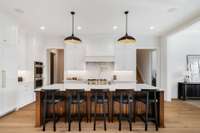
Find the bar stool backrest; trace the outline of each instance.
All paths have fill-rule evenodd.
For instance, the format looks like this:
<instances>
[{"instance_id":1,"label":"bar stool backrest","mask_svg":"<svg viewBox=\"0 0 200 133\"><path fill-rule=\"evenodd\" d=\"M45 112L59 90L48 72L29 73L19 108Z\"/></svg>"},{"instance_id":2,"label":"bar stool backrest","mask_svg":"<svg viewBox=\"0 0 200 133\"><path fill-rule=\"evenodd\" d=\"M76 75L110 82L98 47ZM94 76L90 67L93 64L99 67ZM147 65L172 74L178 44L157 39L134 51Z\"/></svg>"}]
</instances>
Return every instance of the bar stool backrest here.
<instances>
[{"instance_id":1,"label":"bar stool backrest","mask_svg":"<svg viewBox=\"0 0 200 133\"><path fill-rule=\"evenodd\" d=\"M46 89L43 89L42 92L44 92L44 100L49 100L54 101L55 99L56 94L58 93L58 89L48 89L50 90Z\"/></svg>"},{"instance_id":2,"label":"bar stool backrest","mask_svg":"<svg viewBox=\"0 0 200 133\"><path fill-rule=\"evenodd\" d=\"M146 93L144 94L148 95L149 100L156 100L157 96L157 89L142 89L141 92Z\"/></svg>"},{"instance_id":3,"label":"bar stool backrest","mask_svg":"<svg viewBox=\"0 0 200 133\"><path fill-rule=\"evenodd\" d=\"M76 99L79 100L84 98L84 91L85 93L84 89L66 89L66 94L68 98Z\"/></svg>"},{"instance_id":4,"label":"bar stool backrest","mask_svg":"<svg viewBox=\"0 0 200 133\"><path fill-rule=\"evenodd\" d=\"M124 99L129 99L133 97L134 89L116 89L115 93L115 97L119 97L118 98L122 97Z\"/></svg>"},{"instance_id":5,"label":"bar stool backrest","mask_svg":"<svg viewBox=\"0 0 200 133\"><path fill-rule=\"evenodd\" d=\"M93 96L99 99L99 98L102 99L103 98L104 100L107 96L108 98L108 95L109 89L91 89L92 96Z\"/></svg>"}]
</instances>

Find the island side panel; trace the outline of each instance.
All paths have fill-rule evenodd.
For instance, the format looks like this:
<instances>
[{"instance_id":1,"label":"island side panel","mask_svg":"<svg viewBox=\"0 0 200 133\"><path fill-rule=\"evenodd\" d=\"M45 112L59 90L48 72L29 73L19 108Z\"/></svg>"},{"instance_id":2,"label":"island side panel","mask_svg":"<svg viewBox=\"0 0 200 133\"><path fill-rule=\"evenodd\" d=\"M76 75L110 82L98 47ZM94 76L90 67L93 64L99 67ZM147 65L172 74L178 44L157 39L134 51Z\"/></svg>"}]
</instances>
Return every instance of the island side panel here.
<instances>
[{"instance_id":1,"label":"island side panel","mask_svg":"<svg viewBox=\"0 0 200 133\"><path fill-rule=\"evenodd\" d=\"M37 91L36 94L35 110L35 127L40 127L42 122L42 92L41 91Z\"/></svg>"}]
</instances>

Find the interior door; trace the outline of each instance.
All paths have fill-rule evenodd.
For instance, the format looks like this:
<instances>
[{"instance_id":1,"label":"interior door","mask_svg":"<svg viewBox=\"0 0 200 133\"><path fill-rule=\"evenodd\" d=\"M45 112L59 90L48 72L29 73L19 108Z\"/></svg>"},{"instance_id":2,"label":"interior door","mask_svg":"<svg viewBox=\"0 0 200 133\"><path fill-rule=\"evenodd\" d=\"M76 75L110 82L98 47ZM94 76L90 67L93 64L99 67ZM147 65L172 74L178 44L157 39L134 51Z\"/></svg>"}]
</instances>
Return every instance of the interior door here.
<instances>
[{"instance_id":1,"label":"interior door","mask_svg":"<svg viewBox=\"0 0 200 133\"><path fill-rule=\"evenodd\" d=\"M55 70L54 66L55 62L54 57L55 59L55 54L51 52L50 55L50 84L54 84L54 75L55 77L54 72L55 74L54 70Z\"/></svg>"}]
</instances>

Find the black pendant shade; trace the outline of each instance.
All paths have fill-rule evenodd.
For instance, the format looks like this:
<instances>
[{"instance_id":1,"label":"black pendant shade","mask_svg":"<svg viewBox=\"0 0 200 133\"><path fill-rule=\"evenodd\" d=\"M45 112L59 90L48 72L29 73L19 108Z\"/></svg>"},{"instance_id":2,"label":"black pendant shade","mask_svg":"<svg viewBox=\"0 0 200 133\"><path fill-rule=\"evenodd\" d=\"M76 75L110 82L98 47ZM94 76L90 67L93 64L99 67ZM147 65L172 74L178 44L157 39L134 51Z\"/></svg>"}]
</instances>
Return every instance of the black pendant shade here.
<instances>
[{"instance_id":1,"label":"black pendant shade","mask_svg":"<svg viewBox=\"0 0 200 133\"><path fill-rule=\"evenodd\" d=\"M129 35L128 34L127 32L128 28L128 11L125 11L126 19L126 34L122 37L118 39L118 42L121 44L132 44L136 42L136 39L133 37Z\"/></svg>"},{"instance_id":2,"label":"black pendant shade","mask_svg":"<svg viewBox=\"0 0 200 133\"><path fill-rule=\"evenodd\" d=\"M65 38L64 41L65 44L77 44L81 43L81 39L75 36L74 35L74 18L75 12L72 11L71 13L72 17L72 35Z\"/></svg>"}]
</instances>

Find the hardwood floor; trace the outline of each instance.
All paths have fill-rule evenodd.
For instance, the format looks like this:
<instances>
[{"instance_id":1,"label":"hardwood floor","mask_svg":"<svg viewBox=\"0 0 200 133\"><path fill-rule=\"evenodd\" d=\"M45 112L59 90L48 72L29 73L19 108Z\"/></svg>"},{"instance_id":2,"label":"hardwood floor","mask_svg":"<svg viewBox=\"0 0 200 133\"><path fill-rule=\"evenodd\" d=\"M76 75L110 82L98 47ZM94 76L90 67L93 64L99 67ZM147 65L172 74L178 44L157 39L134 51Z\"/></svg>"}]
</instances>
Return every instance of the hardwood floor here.
<instances>
[{"instance_id":1,"label":"hardwood floor","mask_svg":"<svg viewBox=\"0 0 200 133\"><path fill-rule=\"evenodd\" d=\"M169 103L165 103L165 128L160 128L158 132L156 133L200 133L200 108L194 106L186 103L182 101L174 100L173 102ZM42 132L40 128L35 128L34 125L35 114L34 109L35 108L34 104L32 104L18 111L11 114L0 119L0 133L37 133ZM133 131L131 132L140 133L145 133L144 128L144 124L141 122L135 122L137 123L133 123ZM119 132L118 129L118 122L113 122L115 123L107 123L108 127L106 132L114 133ZM83 122L82 125L82 132L84 133L93 132L93 123L87 123ZM66 126L64 122L59 122L57 125L57 133L61 133L68 132L66 129ZM103 129L103 122L98 122L97 125L97 129L95 132L99 133L104 132ZM129 132L128 124L129 123L125 122L122 125L122 131L120 132ZM72 126L72 133L75 132L79 132L77 123L73 123ZM46 128L48 133L49 133L53 132L52 127L52 123L48 123ZM154 127L151 123L150 126L148 130L148 133L152 133L156 132Z\"/></svg>"}]
</instances>

